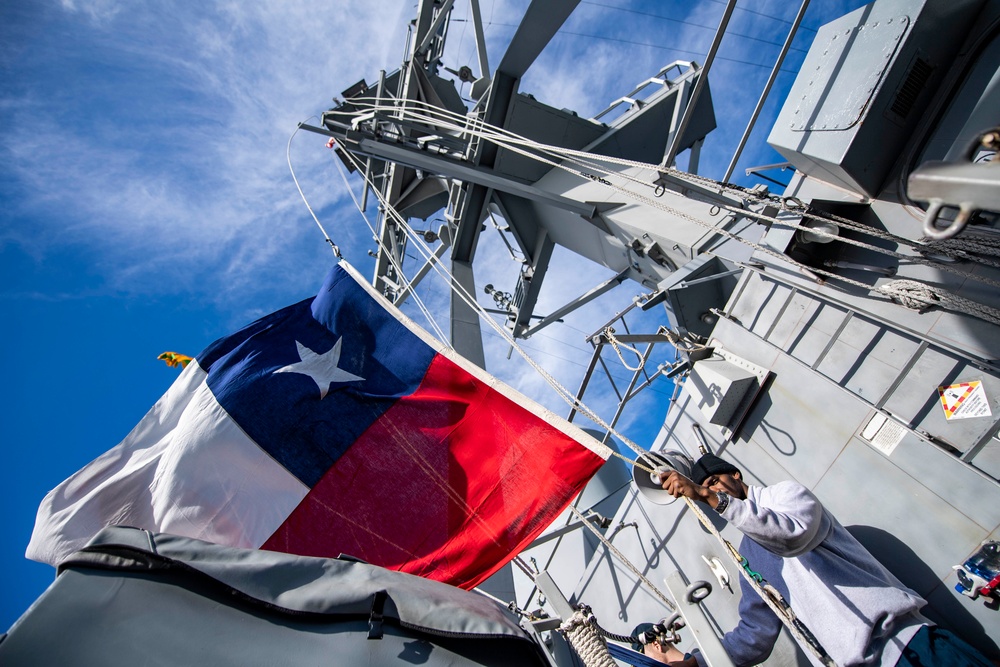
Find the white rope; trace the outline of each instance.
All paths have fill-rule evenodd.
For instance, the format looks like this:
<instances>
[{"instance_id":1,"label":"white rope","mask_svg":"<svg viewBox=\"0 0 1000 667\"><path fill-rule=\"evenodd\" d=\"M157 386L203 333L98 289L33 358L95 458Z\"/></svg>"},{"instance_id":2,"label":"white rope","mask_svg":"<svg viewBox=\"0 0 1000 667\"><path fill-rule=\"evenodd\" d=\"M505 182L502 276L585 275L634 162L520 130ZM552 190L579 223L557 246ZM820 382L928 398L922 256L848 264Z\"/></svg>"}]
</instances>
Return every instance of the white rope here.
<instances>
[{"instance_id":1,"label":"white rope","mask_svg":"<svg viewBox=\"0 0 1000 667\"><path fill-rule=\"evenodd\" d=\"M645 361L642 354L636 348L620 342L615 336L615 329L609 326L603 332L605 337L608 341L619 358L623 366L630 371L637 372L643 369L645 365ZM639 361L638 365L634 367L628 364L625 360L620 348L623 348L633 353L638 357Z\"/></svg>"},{"instance_id":2,"label":"white rope","mask_svg":"<svg viewBox=\"0 0 1000 667\"><path fill-rule=\"evenodd\" d=\"M667 171L677 177L745 195L746 190L676 170L664 170L655 165L604 156L597 158L591 154L539 143L487 125L478 118L460 116L451 112L425 106L414 107L411 112L409 105L402 104L397 106L403 116L412 120L428 122L453 131L468 133L490 141L511 151L579 176L594 178L592 174L588 174L520 148L526 146L570 162L575 162L593 170L649 188L655 187L650 182L602 167L601 163L616 164L657 171ZM783 219L732 206L720 206L733 214L808 232L902 260L929 266L1000 288L1000 282L981 275L969 273L923 257L908 255ZM805 265L784 254L734 235L719 227L614 184L606 179L595 178L605 186L639 200L643 203L694 223L797 267L869 291L877 291L866 283L849 279L839 274ZM816 215L803 208L794 212L806 218L829 222L880 238L906 244L923 251L923 244L878 230L833 214ZM939 304L992 322L989 307L939 290ZM464 125L437 120L448 116L465 121ZM972 258L982 264L995 265L991 260ZM946 244L940 250L949 251Z\"/></svg>"},{"instance_id":3,"label":"white rope","mask_svg":"<svg viewBox=\"0 0 1000 667\"><path fill-rule=\"evenodd\" d=\"M941 290L936 290L925 284L910 280L897 280L878 287L876 291L893 299L905 307L920 311L936 306L944 306L950 309L969 314L989 322L1000 325L1000 310L958 296Z\"/></svg>"},{"instance_id":4,"label":"white rope","mask_svg":"<svg viewBox=\"0 0 1000 667\"><path fill-rule=\"evenodd\" d=\"M290 136L286 146L286 160L294 183L307 209L322 233L326 241L331 247L334 254L338 259L341 258L340 250L326 231L310 205L299 183L292 164L290 156L290 148L292 140L299 130L297 126L295 130Z\"/></svg>"},{"instance_id":5,"label":"white rope","mask_svg":"<svg viewBox=\"0 0 1000 667\"><path fill-rule=\"evenodd\" d=\"M433 330L439 340L450 348L451 344L449 339L439 326L434 318L406 277L390 249L383 247L375 229L364 213L363 209L354 194L347 179L343 166L335 161L335 165L359 213L365 222L379 246L379 252L386 252L390 262L396 270L396 273L404 283L404 287L410 291L414 302Z\"/></svg>"}]
</instances>

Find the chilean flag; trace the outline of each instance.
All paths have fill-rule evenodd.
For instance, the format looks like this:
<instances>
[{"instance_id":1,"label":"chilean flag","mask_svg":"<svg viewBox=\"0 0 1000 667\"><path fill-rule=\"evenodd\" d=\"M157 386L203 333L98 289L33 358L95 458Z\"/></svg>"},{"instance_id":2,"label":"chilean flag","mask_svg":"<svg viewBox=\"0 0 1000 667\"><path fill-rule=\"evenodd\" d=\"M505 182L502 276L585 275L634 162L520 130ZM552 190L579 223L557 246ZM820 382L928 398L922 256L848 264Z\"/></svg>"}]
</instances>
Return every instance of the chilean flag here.
<instances>
[{"instance_id":1,"label":"chilean flag","mask_svg":"<svg viewBox=\"0 0 1000 667\"><path fill-rule=\"evenodd\" d=\"M40 505L27 557L56 565L108 524L128 525L230 545L325 557L347 554L378 565L469 588L479 584L530 543L560 513L610 455L609 449L444 347L385 301L345 262L332 269L319 295L274 313L207 347L124 440L51 491Z\"/></svg>"}]
</instances>

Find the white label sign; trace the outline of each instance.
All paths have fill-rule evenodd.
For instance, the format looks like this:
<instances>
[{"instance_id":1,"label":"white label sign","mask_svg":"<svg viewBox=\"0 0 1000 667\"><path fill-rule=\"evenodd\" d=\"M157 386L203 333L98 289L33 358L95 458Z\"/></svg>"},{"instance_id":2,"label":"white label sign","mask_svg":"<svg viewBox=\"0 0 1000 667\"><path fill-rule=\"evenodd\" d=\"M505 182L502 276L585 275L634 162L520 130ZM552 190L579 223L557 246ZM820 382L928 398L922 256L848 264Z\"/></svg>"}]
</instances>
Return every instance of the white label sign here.
<instances>
[{"instance_id":1,"label":"white label sign","mask_svg":"<svg viewBox=\"0 0 1000 667\"><path fill-rule=\"evenodd\" d=\"M880 413L876 413L867 424L861 435L864 440L886 455L890 455L906 434L905 428Z\"/></svg>"}]
</instances>

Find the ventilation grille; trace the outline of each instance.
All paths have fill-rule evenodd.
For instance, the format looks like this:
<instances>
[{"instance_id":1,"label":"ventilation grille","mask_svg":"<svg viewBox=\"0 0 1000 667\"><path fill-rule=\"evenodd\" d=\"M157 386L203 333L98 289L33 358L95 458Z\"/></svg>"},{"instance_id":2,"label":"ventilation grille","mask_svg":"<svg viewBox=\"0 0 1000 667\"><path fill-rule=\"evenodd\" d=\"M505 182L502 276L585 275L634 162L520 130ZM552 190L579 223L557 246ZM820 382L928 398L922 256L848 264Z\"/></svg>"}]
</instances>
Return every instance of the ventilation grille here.
<instances>
[{"instance_id":1,"label":"ventilation grille","mask_svg":"<svg viewBox=\"0 0 1000 667\"><path fill-rule=\"evenodd\" d=\"M934 68L929 63L918 56L913 63L903 83L897 91L895 98L889 110L890 114L895 115L900 121L905 120L912 110L918 97L925 87Z\"/></svg>"}]
</instances>

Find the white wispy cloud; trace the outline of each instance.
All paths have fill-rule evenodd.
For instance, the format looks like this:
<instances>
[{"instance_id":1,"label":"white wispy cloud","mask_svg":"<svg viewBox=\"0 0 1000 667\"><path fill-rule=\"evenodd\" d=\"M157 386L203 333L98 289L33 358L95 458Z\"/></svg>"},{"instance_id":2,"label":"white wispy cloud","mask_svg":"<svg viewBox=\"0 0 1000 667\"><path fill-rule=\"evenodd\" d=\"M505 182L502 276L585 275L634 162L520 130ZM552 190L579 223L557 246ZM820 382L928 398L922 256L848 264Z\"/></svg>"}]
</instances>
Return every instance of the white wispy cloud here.
<instances>
[{"instance_id":1,"label":"white wispy cloud","mask_svg":"<svg viewBox=\"0 0 1000 667\"><path fill-rule=\"evenodd\" d=\"M198 292L226 301L242 290L287 292L304 278L302 255L318 260L328 252L292 184L285 161L285 144L298 122L322 111L332 95L361 77L395 60L408 8L388 2L376 12L366 1L320 7L310 3L212 3L195 8L180 2L150 7L78 0L63 3L60 13L27 17L59 28L35 32L19 56L23 77L2 105L6 126L1 141L11 185L1 239L43 258L48 244L75 244L103 265L108 288L129 293ZM337 219L353 215L341 187L330 182L323 137L302 133L292 148L292 157L315 208L336 228ZM353 225L339 230L348 242L357 234Z\"/></svg>"}]
</instances>

